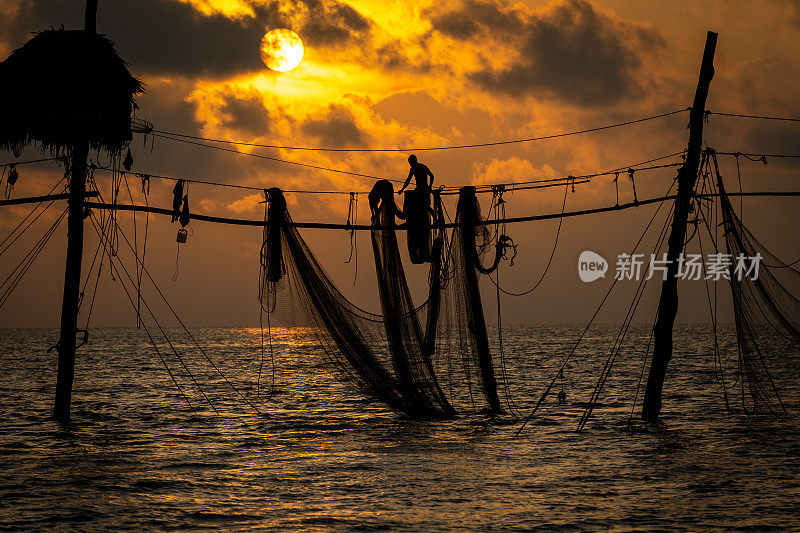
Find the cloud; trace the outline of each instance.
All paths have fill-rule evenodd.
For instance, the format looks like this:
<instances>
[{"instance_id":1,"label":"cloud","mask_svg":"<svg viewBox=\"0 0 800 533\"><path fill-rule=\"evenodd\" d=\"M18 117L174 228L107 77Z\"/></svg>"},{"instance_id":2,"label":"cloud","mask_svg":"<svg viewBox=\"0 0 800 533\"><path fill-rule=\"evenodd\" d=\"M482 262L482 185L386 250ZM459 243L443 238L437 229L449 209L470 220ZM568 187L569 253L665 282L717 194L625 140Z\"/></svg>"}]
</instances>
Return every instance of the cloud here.
<instances>
[{"instance_id":1,"label":"cloud","mask_svg":"<svg viewBox=\"0 0 800 533\"><path fill-rule=\"evenodd\" d=\"M656 30L625 21L599 10L586 0L560 0L538 10L531 10L521 7L509 7L494 0L465 0L457 10L433 15L431 21L434 30L455 39L478 43L507 41L505 55L495 50L484 54L481 68L468 72L468 78L483 89L517 98L536 93L582 106L612 104L642 88L637 79L644 56L664 47L663 40Z\"/></svg>"},{"instance_id":2,"label":"cloud","mask_svg":"<svg viewBox=\"0 0 800 533\"><path fill-rule=\"evenodd\" d=\"M261 99L258 95L254 95L250 98L243 99L233 95L227 95L223 97L224 103L221 109L222 117L221 124L226 127L238 130L254 137L262 136L270 131L269 113L264 107Z\"/></svg>"},{"instance_id":3,"label":"cloud","mask_svg":"<svg viewBox=\"0 0 800 533\"><path fill-rule=\"evenodd\" d=\"M309 118L302 123L302 131L321 140L325 145L338 147L362 144L365 138L364 132L359 128L351 111L342 105L331 105L323 116L316 118Z\"/></svg>"},{"instance_id":4,"label":"cloud","mask_svg":"<svg viewBox=\"0 0 800 533\"><path fill-rule=\"evenodd\" d=\"M338 45L354 39L360 34L369 30L371 25L369 21L350 6L339 2L325 2L318 0L305 0L305 4L308 9L308 14L301 30L304 41L311 46L329 46Z\"/></svg>"},{"instance_id":5,"label":"cloud","mask_svg":"<svg viewBox=\"0 0 800 533\"><path fill-rule=\"evenodd\" d=\"M252 194L243 197L235 201L228 205L228 209L236 213L240 214L248 212L256 211L259 205L259 203L263 201L264 195Z\"/></svg>"},{"instance_id":6,"label":"cloud","mask_svg":"<svg viewBox=\"0 0 800 533\"><path fill-rule=\"evenodd\" d=\"M109 35L115 42L121 56L133 66L134 73L175 74L186 76L212 75L221 76L263 67L259 54L259 44L264 32L263 25L271 17L265 10L260 11L258 19L232 19L220 14L204 15L190 5L181 2L160 0L103 0L99 5L97 17L98 31ZM83 3L67 2L63 0L33 0L20 3L17 17L7 23L4 29L17 47L27 40L30 31L36 31L63 24L67 29L81 28L83 24Z\"/></svg>"},{"instance_id":7,"label":"cloud","mask_svg":"<svg viewBox=\"0 0 800 533\"><path fill-rule=\"evenodd\" d=\"M297 28L305 42L313 46L337 46L369 30L370 22L351 7L334 0L306 0L287 9L288 2L236 2L229 13L218 6L219 2L200 0L189 2L170 0L103 0L98 8L98 31L109 35L116 42L120 56L133 65L134 73L198 77L209 76L219 78L265 69L259 54L260 41L267 29L278 27ZM27 40L30 32L64 24L68 28L80 28L83 24L82 5L62 0L27 0L4 4L2 13L16 14L0 22L3 38L9 46L17 47Z\"/></svg>"},{"instance_id":8,"label":"cloud","mask_svg":"<svg viewBox=\"0 0 800 533\"><path fill-rule=\"evenodd\" d=\"M431 20L432 27L436 30L458 39L468 39L473 37L483 30L490 32L499 32L503 34L510 34L520 31L524 26L523 18L517 11L493 0L465 0L458 10L432 15Z\"/></svg>"},{"instance_id":9,"label":"cloud","mask_svg":"<svg viewBox=\"0 0 800 533\"><path fill-rule=\"evenodd\" d=\"M141 118L154 121L154 128L182 133L197 134L199 124L195 117L194 105L186 100L186 96L192 89L192 83L185 79L177 78L173 80L163 78L159 79L151 79L147 85L145 93L137 98L139 109L136 114Z\"/></svg>"},{"instance_id":10,"label":"cloud","mask_svg":"<svg viewBox=\"0 0 800 533\"><path fill-rule=\"evenodd\" d=\"M536 168L526 159L515 156L504 160L493 158L487 163L476 163L473 167L471 183L476 184L481 184L504 183L544 179L556 177L555 172L548 164L539 169Z\"/></svg>"}]
</instances>

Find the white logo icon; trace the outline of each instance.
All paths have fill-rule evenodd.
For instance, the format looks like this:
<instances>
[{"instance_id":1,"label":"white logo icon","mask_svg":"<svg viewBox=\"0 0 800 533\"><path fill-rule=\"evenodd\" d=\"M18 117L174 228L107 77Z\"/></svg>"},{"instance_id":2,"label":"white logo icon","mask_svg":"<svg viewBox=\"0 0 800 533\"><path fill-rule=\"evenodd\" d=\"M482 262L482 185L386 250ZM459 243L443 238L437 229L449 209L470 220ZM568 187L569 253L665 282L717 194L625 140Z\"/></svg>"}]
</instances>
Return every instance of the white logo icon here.
<instances>
[{"instance_id":1,"label":"white logo icon","mask_svg":"<svg viewBox=\"0 0 800 533\"><path fill-rule=\"evenodd\" d=\"M580 255L578 261L578 271L581 281L589 283L601 278L605 278L605 275L608 269L608 263L603 257L592 251L583 251Z\"/></svg>"}]
</instances>

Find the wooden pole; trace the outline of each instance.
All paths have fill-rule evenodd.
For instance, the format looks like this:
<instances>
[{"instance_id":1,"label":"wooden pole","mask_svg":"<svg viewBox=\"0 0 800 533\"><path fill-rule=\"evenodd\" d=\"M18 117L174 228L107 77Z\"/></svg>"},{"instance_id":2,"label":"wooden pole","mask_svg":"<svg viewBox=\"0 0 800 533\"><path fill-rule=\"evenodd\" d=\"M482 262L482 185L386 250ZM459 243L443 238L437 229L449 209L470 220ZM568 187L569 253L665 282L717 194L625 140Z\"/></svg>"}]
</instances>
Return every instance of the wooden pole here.
<instances>
[{"instance_id":1,"label":"wooden pole","mask_svg":"<svg viewBox=\"0 0 800 533\"><path fill-rule=\"evenodd\" d=\"M62 306L60 339L58 345L59 358L54 409L54 417L63 422L68 422L70 417L71 397L74 374L79 297L84 235L83 219L85 188L89 142L85 131L76 131L75 136L76 140L72 147L70 168L68 226L68 238ZM84 32L96 34L96 15L98 0L86 0Z\"/></svg>"},{"instance_id":2,"label":"wooden pole","mask_svg":"<svg viewBox=\"0 0 800 533\"><path fill-rule=\"evenodd\" d=\"M662 390L667 367L672 355L673 341L672 333L678 307L677 277L679 256L683 252L688 216L701 160L703 125L706 100L714 73L713 61L717 42L717 33L708 32L694 102L690 113L689 136L686 163L678 170L678 188L667 254L667 276L663 282L656 323L654 327L654 350L643 402L642 419L652 422L658 421L662 405Z\"/></svg>"},{"instance_id":3,"label":"wooden pole","mask_svg":"<svg viewBox=\"0 0 800 533\"><path fill-rule=\"evenodd\" d=\"M98 0L87 0L86 3L85 16L85 20L84 29L88 32L94 34L96 33L96 15L98 4Z\"/></svg>"},{"instance_id":4,"label":"wooden pole","mask_svg":"<svg viewBox=\"0 0 800 533\"><path fill-rule=\"evenodd\" d=\"M89 145L87 141L73 145L70 169L68 225L68 239L63 297L62 301L61 332L58 348L59 355L54 414L55 418L64 422L69 421L76 348L76 338L84 233L83 218L86 170Z\"/></svg>"}]
</instances>

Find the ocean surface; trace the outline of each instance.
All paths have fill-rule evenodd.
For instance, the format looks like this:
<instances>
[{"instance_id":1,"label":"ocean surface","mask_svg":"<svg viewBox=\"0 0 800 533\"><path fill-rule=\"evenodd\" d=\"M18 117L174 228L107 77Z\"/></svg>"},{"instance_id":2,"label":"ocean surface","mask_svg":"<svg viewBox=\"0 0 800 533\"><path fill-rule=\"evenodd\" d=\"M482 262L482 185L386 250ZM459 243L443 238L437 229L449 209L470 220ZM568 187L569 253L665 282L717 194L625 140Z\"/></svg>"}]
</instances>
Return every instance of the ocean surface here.
<instances>
[{"instance_id":1,"label":"ocean surface","mask_svg":"<svg viewBox=\"0 0 800 533\"><path fill-rule=\"evenodd\" d=\"M583 326L513 326L502 329L510 397L509 414L493 419L474 411L450 420L416 421L393 412L334 379L320 359L311 335L305 330L273 329L273 356L262 352L260 329L191 329L205 355L177 328L165 332L183 361L178 360L162 337L156 339L159 351L181 387L179 391L142 329L91 329L89 343L78 351L71 424L64 427L51 419L56 367L56 352L46 353L57 337L56 330L0 329L0 529L155 530L184 529L269 530L550 530L600 531L800 530L800 433L796 404L788 417L751 417L740 413L732 327L721 327L722 373L716 371L709 326L678 326L664 397L663 424L646 425L637 421L642 392L637 393L650 328L633 326L584 431L575 431L619 328L601 325L591 330L559 378L557 370ZM554 392L520 433L523 419L555 376ZM726 409L720 380L725 382L732 412ZM554 396L563 387L568 400L561 406Z\"/></svg>"}]
</instances>

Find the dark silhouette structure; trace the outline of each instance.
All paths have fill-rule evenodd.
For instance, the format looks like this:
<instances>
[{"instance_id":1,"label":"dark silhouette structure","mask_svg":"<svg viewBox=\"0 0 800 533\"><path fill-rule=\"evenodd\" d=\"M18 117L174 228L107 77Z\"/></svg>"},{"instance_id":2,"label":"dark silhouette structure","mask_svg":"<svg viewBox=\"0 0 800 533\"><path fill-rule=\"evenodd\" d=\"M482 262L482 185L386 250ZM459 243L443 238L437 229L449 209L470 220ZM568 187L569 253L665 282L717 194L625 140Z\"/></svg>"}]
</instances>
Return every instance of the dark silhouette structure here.
<instances>
[{"instance_id":1,"label":"dark silhouette structure","mask_svg":"<svg viewBox=\"0 0 800 533\"><path fill-rule=\"evenodd\" d=\"M370 313L352 304L335 286L302 238L287 209L285 198L279 189L270 189L265 238L262 248L260 297L263 306L278 322L317 326L317 338L329 364L344 379L358 386L363 392L406 414L417 417L451 416L460 410L477 409L495 414L502 412L478 286L480 251L488 237L473 188L463 191L456 217L458 225L450 242L445 248L443 224L437 225L431 255L427 301L417 306L412 300L398 246L394 192L391 182L377 183L369 197L374 219L370 230L382 314ZM439 194L434 193L436 209L441 211Z\"/></svg>"},{"instance_id":2,"label":"dark silhouette structure","mask_svg":"<svg viewBox=\"0 0 800 533\"><path fill-rule=\"evenodd\" d=\"M717 42L717 33L708 32L695 96L690 115L690 133L685 165L680 168L677 176L678 188L667 254L667 276L663 282L656 323L654 327L654 349L643 401L642 419L653 422L658 420L662 404L662 392L667 366L672 356L673 343L672 332L678 308L677 273L679 264L678 259L685 246L686 231L689 212L700 166L702 144L703 122L706 101L711 81L714 75L713 61Z\"/></svg>"},{"instance_id":3,"label":"dark silhouette structure","mask_svg":"<svg viewBox=\"0 0 800 533\"><path fill-rule=\"evenodd\" d=\"M418 162L418 158L413 154L408 157L410 168L408 176L404 184L398 192L401 195L410 183L412 177L416 178L415 179L417 189L431 191L433 185L434 175L426 165ZM430 177L430 182L428 182L428 177Z\"/></svg>"},{"instance_id":4,"label":"dark silhouette structure","mask_svg":"<svg viewBox=\"0 0 800 533\"><path fill-rule=\"evenodd\" d=\"M58 343L59 363L54 412L55 417L65 422L69 419L74 366L83 241L84 202L88 152L93 148L118 155L131 140L131 115L134 108L133 96L143 91L142 84L129 73L126 64L117 54L111 41L95 32L95 19L97 0L88 0L86 7L85 30L48 30L37 34L0 64L0 148L11 150L18 154L25 146L35 145L55 156L66 156L69 161L69 193L68 238L60 338Z\"/></svg>"},{"instance_id":5,"label":"dark silhouette structure","mask_svg":"<svg viewBox=\"0 0 800 533\"><path fill-rule=\"evenodd\" d=\"M375 224L378 216L384 204L393 206L388 209L398 218L405 219L405 215L397 206L394 199L394 188L391 182L387 180L378 180L368 194L368 198L371 214L371 223Z\"/></svg>"},{"instance_id":6,"label":"dark silhouette structure","mask_svg":"<svg viewBox=\"0 0 800 533\"><path fill-rule=\"evenodd\" d=\"M415 177L415 188L405 193L403 210L407 221L407 237L409 254L412 263L418 264L430 261L432 244L431 237L431 193L434 177L430 169L425 165L419 162L413 153L408 159L410 168L408 176L398 194L403 193L410 183L411 179Z\"/></svg>"}]
</instances>

